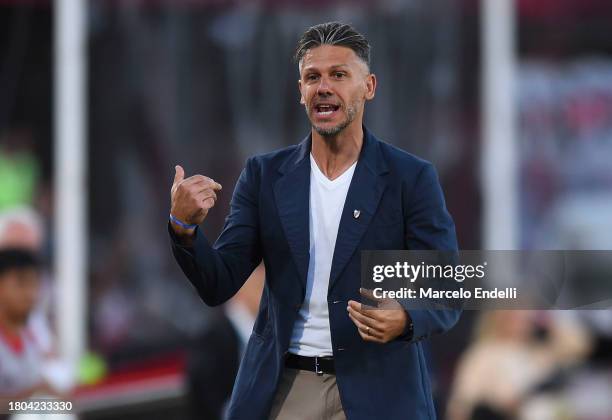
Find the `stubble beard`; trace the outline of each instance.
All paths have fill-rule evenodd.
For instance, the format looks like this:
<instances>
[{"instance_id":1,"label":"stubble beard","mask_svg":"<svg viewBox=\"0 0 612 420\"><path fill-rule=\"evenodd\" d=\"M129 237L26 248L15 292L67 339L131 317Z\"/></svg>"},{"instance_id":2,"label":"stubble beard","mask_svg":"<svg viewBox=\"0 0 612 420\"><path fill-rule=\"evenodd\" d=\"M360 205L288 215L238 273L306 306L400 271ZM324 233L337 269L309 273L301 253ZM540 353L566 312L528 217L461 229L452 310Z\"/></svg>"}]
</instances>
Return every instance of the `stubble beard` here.
<instances>
[{"instance_id":1,"label":"stubble beard","mask_svg":"<svg viewBox=\"0 0 612 420\"><path fill-rule=\"evenodd\" d=\"M315 131L324 138L332 138L336 136L353 122L356 116L357 112L357 107L353 104L347 107L347 118L336 126L335 127L325 128L316 126L311 119L311 124Z\"/></svg>"}]
</instances>

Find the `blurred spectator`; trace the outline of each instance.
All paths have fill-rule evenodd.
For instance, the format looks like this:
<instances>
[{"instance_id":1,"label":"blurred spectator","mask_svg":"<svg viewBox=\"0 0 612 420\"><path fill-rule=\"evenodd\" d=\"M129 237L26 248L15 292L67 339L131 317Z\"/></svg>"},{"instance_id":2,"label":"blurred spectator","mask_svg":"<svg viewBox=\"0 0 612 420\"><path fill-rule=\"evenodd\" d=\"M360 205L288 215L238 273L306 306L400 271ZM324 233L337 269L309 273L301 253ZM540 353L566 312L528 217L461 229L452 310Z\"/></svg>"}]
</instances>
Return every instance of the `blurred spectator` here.
<instances>
[{"instance_id":1,"label":"blurred spectator","mask_svg":"<svg viewBox=\"0 0 612 420\"><path fill-rule=\"evenodd\" d=\"M236 295L226 304L222 311L212 316L210 321L196 339L191 351L187 367L187 376L189 397L193 418L213 420L223 418L225 406L231 395L241 356L251 333L258 312L265 276L263 263L253 273Z\"/></svg>"},{"instance_id":2,"label":"blurred spectator","mask_svg":"<svg viewBox=\"0 0 612 420\"><path fill-rule=\"evenodd\" d=\"M3 318L8 325L4 333L5 342L12 346L14 353L5 353L0 355L0 383L11 383L10 371L4 372L3 367L8 356L9 362L6 366L14 365L15 360L11 360L10 356L27 358L28 369L44 386L40 389L51 390L56 394L69 392L73 385L73 371L57 357L54 340L49 321L52 293L51 281L41 262L41 249L44 243L44 224L37 212L29 207L15 207L0 213L0 255L4 255L5 275L10 278L4 281L0 290L0 311L8 311ZM24 380L29 376L25 374L19 376ZM0 393L4 393L4 389L0 384Z\"/></svg>"},{"instance_id":3,"label":"blurred spectator","mask_svg":"<svg viewBox=\"0 0 612 420\"><path fill-rule=\"evenodd\" d=\"M40 257L42 248L44 244L44 227L43 220L34 209L24 206L18 206L0 213L0 249L7 248L23 249L31 252L35 256ZM28 324L37 337L37 341L46 353L52 353L53 341L49 321L51 301L51 281L41 265L39 272L40 284L40 291L36 305L28 319Z\"/></svg>"},{"instance_id":4,"label":"blurred spectator","mask_svg":"<svg viewBox=\"0 0 612 420\"><path fill-rule=\"evenodd\" d=\"M55 392L43 378L42 373L43 351L38 345L33 334L28 327L28 319L36 304L40 283L38 262L33 252L27 249L9 248L0 250L0 395L6 398L25 398L38 393L50 394Z\"/></svg>"},{"instance_id":5,"label":"blurred spectator","mask_svg":"<svg viewBox=\"0 0 612 420\"><path fill-rule=\"evenodd\" d=\"M584 359L590 350L590 337L578 324L568 317L561 317L560 313L551 313L512 310L484 312L478 326L476 339L462 357L459 363L448 407L448 419L453 420L482 419L492 420L501 419L529 419L529 405L541 394L562 385L564 369ZM549 415L540 414L539 419L552 417ZM538 404L538 410L542 410L542 406Z\"/></svg>"},{"instance_id":6,"label":"blurred spectator","mask_svg":"<svg viewBox=\"0 0 612 420\"><path fill-rule=\"evenodd\" d=\"M0 247L12 247L25 248L35 252L40 250L43 245L44 228L43 223L36 211L28 207L13 207L5 212L0 213Z\"/></svg>"}]
</instances>

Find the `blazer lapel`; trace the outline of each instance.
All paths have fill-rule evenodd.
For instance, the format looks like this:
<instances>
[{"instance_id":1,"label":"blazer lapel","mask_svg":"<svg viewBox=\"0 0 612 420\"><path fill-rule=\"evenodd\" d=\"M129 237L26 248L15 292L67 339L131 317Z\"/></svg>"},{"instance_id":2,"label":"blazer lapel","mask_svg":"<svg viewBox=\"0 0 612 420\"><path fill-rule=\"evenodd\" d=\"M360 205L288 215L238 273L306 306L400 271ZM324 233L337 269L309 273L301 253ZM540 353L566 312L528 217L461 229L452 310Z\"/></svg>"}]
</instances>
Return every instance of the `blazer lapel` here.
<instances>
[{"instance_id":1,"label":"blazer lapel","mask_svg":"<svg viewBox=\"0 0 612 420\"><path fill-rule=\"evenodd\" d=\"M294 260L297 266L300 279L304 292L306 289L307 276L309 261L309 247L310 243L309 228L309 204L310 182L310 162L308 158L311 146L311 139L309 137L300 143L296 150L278 170L283 174L276 182L274 186L274 196L280 219L286 238Z\"/></svg>"},{"instance_id":2,"label":"blazer lapel","mask_svg":"<svg viewBox=\"0 0 612 420\"><path fill-rule=\"evenodd\" d=\"M361 154L353 175L341 217L332 263L328 290L332 289L335 283L357 248L374 215L387 184L386 179L383 175L389 171L380 153L377 140L364 128L364 141Z\"/></svg>"}]
</instances>

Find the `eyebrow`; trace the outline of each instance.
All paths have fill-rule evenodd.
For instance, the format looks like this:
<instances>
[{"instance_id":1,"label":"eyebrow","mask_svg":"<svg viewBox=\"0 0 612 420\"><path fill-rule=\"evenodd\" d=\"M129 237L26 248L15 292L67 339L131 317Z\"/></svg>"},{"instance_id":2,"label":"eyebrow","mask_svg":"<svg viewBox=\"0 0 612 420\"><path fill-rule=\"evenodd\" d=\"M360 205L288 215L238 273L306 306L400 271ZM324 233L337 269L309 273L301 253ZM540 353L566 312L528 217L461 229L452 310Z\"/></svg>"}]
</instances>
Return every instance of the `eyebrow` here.
<instances>
[{"instance_id":1,"label":"eyebrow","mask_svg":"<svg viewBox=\"0 0 612 420\"><path fill-rule=\"evenodd\" d=\"M333 70L344 67L350 67L349 65L345 64L337 64L329 67L329 70ZM318 71L320 70L316 67L312 66L313 67L306 67L302 70L305 71Z\"/></svg>"}]
</instances>

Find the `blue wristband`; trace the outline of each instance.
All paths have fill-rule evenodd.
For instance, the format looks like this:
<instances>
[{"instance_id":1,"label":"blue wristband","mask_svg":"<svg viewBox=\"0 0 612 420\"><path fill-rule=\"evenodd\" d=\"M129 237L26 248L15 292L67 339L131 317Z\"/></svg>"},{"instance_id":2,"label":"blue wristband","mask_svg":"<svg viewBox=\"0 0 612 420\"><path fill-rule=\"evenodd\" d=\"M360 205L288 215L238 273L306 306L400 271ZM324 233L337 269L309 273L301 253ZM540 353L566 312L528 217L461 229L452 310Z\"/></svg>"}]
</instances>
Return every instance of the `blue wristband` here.
<instances>
[{"instance_id":1,"label":"blue wristband","mask_svg":"<svg viewBox=\"0 0 612 420\"><path fill-rule=\"evenodd\" d=\"M171 222L176 224L186 229L193 229L197 227L199 225L195 224L188 224L181 221L171 214L170 215L169 217Z\"/></svg>"}]
</instances>

